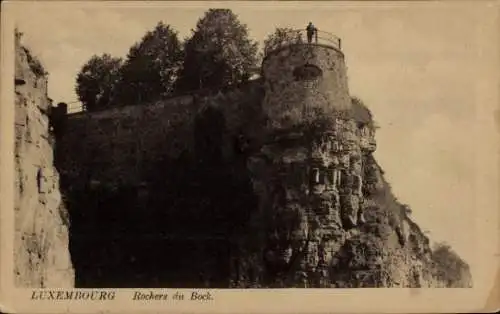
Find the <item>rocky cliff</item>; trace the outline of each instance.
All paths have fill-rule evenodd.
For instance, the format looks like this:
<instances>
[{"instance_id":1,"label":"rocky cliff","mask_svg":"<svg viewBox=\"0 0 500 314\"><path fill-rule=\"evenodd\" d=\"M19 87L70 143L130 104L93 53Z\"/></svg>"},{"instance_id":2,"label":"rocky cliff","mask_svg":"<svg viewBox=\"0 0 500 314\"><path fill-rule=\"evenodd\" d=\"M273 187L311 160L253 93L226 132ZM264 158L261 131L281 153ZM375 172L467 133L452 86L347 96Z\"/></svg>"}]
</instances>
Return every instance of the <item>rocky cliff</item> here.
<instances>
[{"instance_id":1,"label":"rocky cliff","mask_svg":"<svg viewBox=\"0 0 500 314\"><path fill-rule=\"evenodd\" d=\"M366 107L354 100L350 118L341 118L330 115L316 118L313 125L303 125L275 134L254 154L249 157L248 166L254 186L254 191L259 197L259 209L250 220L248 235L241 237L238 245L239 251L233 255L231 284L236 287L358 288L365 287L468 287L472 285L468 265L456 256L446 255L454 261L454 269L443 269L443 261L432 250L428 239L408 214L408 208L397 201L383 175L383 171L372 156L376 146L374 137L375 131L371 114Z\"/></svg>"},{"instance_id":2,"label":"rocky cliff","mask_svg":"<svg viewBox=\"0 0 500 314\"><path fill-rule=\"evenodd\" d=\"M15 188L15 284L20 287L72 287L74 283L74 274L68 249L69 237L68 229L69 223L69 218L59 190L59 175L53 164L53 140L49 131L49 119L48 114L51 105L47 93L47 77L43 70L33 58L28 50L20 44L20 35L17 33L15 48L15 162L16 169Z\"/></svg>"}]
</instances>

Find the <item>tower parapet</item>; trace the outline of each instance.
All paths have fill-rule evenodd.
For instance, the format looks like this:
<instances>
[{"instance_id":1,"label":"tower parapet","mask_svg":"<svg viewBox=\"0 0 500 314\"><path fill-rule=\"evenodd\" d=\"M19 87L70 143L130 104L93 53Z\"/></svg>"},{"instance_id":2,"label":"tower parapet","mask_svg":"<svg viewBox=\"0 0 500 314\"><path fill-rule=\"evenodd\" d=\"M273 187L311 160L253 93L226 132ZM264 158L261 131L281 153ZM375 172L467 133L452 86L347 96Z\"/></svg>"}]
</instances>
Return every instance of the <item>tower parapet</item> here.
<instances>
[{"instance_id":1,"label":"tower parapet","mask_svg":"<svg viewBox=\"0 0 500 314\"><path fill-rule=\"evenodd\" d=\"M276 40L269 44L266 48L266 55L270 52L280 49L280 48L295 44L305 44L307 43L305 38L307 37L306 30L293 30L283 34L285 39L280 40ZM317 31L317 37L316 35L310 44L322 45L341 51L341 39L333 34L328 32L321 31Z\"/></svg>"}]
</instances>

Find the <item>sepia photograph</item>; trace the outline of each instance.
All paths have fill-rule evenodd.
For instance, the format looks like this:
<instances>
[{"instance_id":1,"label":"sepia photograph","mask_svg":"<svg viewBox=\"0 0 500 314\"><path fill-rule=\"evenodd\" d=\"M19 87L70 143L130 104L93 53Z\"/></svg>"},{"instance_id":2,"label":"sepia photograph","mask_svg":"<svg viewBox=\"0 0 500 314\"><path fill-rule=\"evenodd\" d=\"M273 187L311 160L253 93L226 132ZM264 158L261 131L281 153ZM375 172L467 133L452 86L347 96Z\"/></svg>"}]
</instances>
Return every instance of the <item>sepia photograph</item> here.
<instances>
[{"instance_id":1,"label":"sepia photograph","mask_svg":"<svg viewBox=\"0 0 500 314\"><path fill-rule=\"evenodd\" d=\"M160 291L187 291L182 299L213 301L216 291L298 291L346 291L353 294L361 288L463 288L464 295L480 287L484 303L495 280L498 262L498 181L497 98L498 82L492 81L498 50L497 8L494 1L432 3L358 1L354 2L237 1L219 2L24 1L7 3L10 32L2 31L2 46L9 40L9 59L2 50L2 79L12 86L7 100L2 87L2 114L2 140L13 145L9 156L2 145L2 169L9 168L11 177L2 176L2 208L2 244L12 238L11 250L2 245L2 258L10 253L9 282L15 289L30 289L29 300L107 299L122 289L132 289L131 300L171 299L175 294ZM11 190L12 206L5 205L7 192Z\"/></svg>"}]
</instances>

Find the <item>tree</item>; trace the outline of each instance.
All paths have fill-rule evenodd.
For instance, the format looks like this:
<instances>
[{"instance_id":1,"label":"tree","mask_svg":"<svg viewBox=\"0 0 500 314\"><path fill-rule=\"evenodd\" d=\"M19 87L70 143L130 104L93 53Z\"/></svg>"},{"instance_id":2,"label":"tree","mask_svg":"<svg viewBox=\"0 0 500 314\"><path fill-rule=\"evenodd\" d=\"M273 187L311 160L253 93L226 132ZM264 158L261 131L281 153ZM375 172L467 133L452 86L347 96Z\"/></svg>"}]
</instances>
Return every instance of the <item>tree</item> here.
<instances>
[{"instance_id":1,"label":"tree","mask_svg":"<svg viewBox=\"0 0 500 314\"><path fill-rule=\"evenodd\" d=\"M454 252L449 244L445 243L437 243L432 252L432 259L434 263L436 275L438 279L446 283L447 287L469 287L472 285L472 281L470 273L469 265L459 257L457 253Z\"/></svg>"},{"instance_id":2,"label":"tree","mask_svg":"<svg viewBox=\"0 0 500 314\"><path fill-rule=\"evenodd\" d=\"M300 31L294 30L290 28L276 28L274 32L267 37L264 41L264 46L263 53L265 57L268 53L276 48L277 48L286 44L290 44L297 43L302 41L302 39Z\"/></svg>"},{"instance_id":3,"label":"tree","mask_svg":"<svg viewBox=\"0 0 500 314\"><path fill-rule=\"evenodd\" d=\"M153 30L148 32L143 36L142 40L131 47L121 71L121 79L118 85L113 103L123 105L134 104L151 102L171 94L173 85L178 73L183 58L182 47L181 43L178 38L178 34L172 27L160 21Z\"/></svg>"},{"instance_id":4,"label":"tree","mask_svg":"<svg viewBox=\"0 0 500 314\"><path fill-rule=\"evenodd\" d=\"M247 26L239 21L237 16L230 9L209 9L201 19L197 22L196 29L192 31L192 36L186 40L184 48L185 52L183 67L176 88L181 91L187 91L205 88L214 90L234 85L249 79L256 66L258 43L249 39Z\"/></svg>"},{"instance_id":5,"label":"tree","mask_svg":"<svg viewBox=\"0 0 500 314\"><path fill-rule=\"evenodd\" d=\"M109 106L113 91L119 78L119 73L122 63L122 59L114 57L108 54L104 54L100 56L94 55L84 64L77 76L76 83L76 92L80 100L83 104L85 110L92 111L98 110Z\"/></svg>"}]
</instances>

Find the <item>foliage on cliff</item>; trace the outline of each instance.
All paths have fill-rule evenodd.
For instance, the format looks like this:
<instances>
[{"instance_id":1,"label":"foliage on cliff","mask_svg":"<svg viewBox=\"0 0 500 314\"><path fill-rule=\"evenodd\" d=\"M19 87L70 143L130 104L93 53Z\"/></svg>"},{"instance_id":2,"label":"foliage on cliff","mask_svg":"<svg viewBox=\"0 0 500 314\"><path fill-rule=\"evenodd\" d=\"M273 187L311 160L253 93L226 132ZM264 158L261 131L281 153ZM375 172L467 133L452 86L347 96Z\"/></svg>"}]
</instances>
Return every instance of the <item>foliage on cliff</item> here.
<instances>
[{"instance_id":1,"label":"foliage on cliff","mask_svg":"<svg viewBox=\"0 0 500 314\"><path fill-rule=\"evenodd\" d=\"M434 265L435 276L441 281L445 283L447 287L472 287L472 282L469 265L454 252L450 245L445 243L437 243L433 249L432 254L432 258Z\"/></svg>"},{"instance_id":2,"label":"foliage on cliff","mask_svg":"<svg viewBox=\"0 0 500 314\"><path fill-rule=\"evenodd\" d=\"M38 77L42 77L48 75L48 73L39 59L31 53L30 49L23 45L21 45L21 49L25 52L30 70ZM17 41L20 41L23 35L22 31L21 33L16 27L15 32L15 37Z\"/></svg>"},{"instance_id":3,"label":"foliage on cliff","mask_svg":"<svg viewBox=\"0 0 500 314\"><path fill-rule=\"evenodd\" d=\"M373 127L374 125L373 117L372 113L361 99L355 96L353 96L352 98L351 96L352 112L352 117L359 123L365 124L369 125Z\"/></svg>"},{"instance_id":4,"label":"foliage on cliff","mask_svg":"<svg viewBox=\"0 0 500 314\"><path fill-rule=\"evenodd\" d=\"M39 77L46 76L48 73L45 69L41 62L36 56L32 55L30 51L27 47L23 47L28 59L28 63L30 67L30 68L35 75Z\"/></svg>"}]
</instances>

